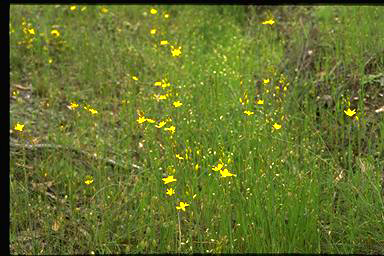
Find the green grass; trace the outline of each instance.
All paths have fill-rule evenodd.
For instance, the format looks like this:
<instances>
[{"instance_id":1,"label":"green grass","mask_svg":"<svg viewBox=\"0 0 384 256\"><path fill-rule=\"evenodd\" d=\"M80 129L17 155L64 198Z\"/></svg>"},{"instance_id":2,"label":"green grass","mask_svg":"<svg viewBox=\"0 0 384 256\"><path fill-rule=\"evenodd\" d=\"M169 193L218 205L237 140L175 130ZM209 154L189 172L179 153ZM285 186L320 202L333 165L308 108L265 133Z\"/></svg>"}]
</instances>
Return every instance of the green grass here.
<instances>
[{"instance_id":1,"label":"green grass","mask_svg":"<svg viewBox=\"0 0 384 256\"><path fill-rule=\"evenodd\" d=\"M109 5L104 14L100 6L79 6L73 11L66 5L12 5L10 11L10 137L10 249L12 254L135 253L172 252L201 253L209 252L352 253L384 254L384 120L382 111L384 88L384 28L383 7L367 6L201 6L191 5L127 6ZM236 176L223 177L211 168L221 162ZM180 57L172 57L171 46L182 48ZM178 180L165 185L162 179L172 174ZM137 123L140 116L152 119L157 123ZM164 89L153 84L162 80L171 84ZM353 117L348 117L343 111L349 108L357 110ZM180 201L188 203L185 211L177 210ZM155 100L154 95L169 94L166 100ZM275 25L262 25L268 18L275 18ZM13 129L18 122L25 125L22 132ZM166 196L166 189L173 187L176 195ZM162 120L168 120L163 128L155 127ZM57 38L51 34L52 29L60 32ZM160 45L160 40L169 40L169 45ZM86 184L87 176L92 176L93 183ZM177 108L172 105L179 100L183 105ZM174 134L164 128L177 127ZM83 107L98 110L94 115ZM71 101L80 105L70 110ZM157 14L150 14L150 8L157 8ZM272 128L275 123L282 125L280 129ZM151 28L156 28L156 34L150 35ZM246 110L255 112L248 116Z\"/></svg>"}]
</instances>

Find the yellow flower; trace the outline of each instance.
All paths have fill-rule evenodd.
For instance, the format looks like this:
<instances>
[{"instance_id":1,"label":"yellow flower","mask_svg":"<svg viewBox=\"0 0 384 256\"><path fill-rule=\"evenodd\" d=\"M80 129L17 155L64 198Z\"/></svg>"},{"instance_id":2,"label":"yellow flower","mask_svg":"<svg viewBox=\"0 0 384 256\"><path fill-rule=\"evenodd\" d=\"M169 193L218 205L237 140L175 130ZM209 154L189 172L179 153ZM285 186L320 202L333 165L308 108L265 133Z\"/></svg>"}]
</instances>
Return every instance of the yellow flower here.
<instances>
[{"instance_id":1,"label":"yellow flower","mask_svg":"<svg viewBox=\"0 0 384 256\"><path fill-rule=\"evenodd\" d=\"M224 164L223 163L219 163L217 166L213 166L212 169L214 171L219 171L223 168Z\"/></svg>"},{"instance_id":2,"label":"yellow flower","mask_svg":"<svg viewBox=\"0 0 384 256\"><path fill-rule=\"evenodd\" d=\"M155 123L156 121L152 119L148 118L146 118L146 121L149 123Z\"/></svg>"},{"instance_id":3,"label":"yellow flower","mask_svg":"<svg viewBox=\"0 0 384 256\"><path fill-rule=\"evenodd\" d=\"M75 11L77 8L77 6L73 5L74 6L70 6L70 9L71 11Z\"/></svg>"},{"instance_id":4,"label":"yellow flower","mask_svg":"<svg viewBox=\"0 0 384 256\"><path fill-rule=\"evenodd\" d=\"M264 104L264 100L259 100L258 99L257 104L261 105Z\"/></svg>"},{"instance_id":5,"label":"yellow flower","mask_svg":"<svg viewBox=\"0 0 384 256\"><path fill-rule=\"evenodd\" d=\"M150 32L150 34L154 35L156 33L156 29L151 29Z\"/></svg>"},{"instance_id":6,"label":"yellow flower","mask_svg":"<svg viewBox=\"0 0 384 256\"><path fill-rule=\"evenodd\" d=\"M272 25L276 22L273 20L273 18L270 19L263 22L261 23L263 24Z\"/></svg>"},{"instance_id":7,"label":"yellow flower","mask_svg":"<svg viewBox=\"0 0 384 256\"><path fill-rule=\"evenodd\" d=\"M158 101L163 100L165 100L167 97L167 93L166 95L162 95L154 94L154 99Z\"/></svg>"},{"instance_id":8,"label":"yellow flower","mask_svg":"<svg viewBox=\"0 0 384 256\"><path fill-rule=\"evenodd\" d=\"M173 102L174 107L177 108L183 105L180 101L177 101Z\"/></svg>"},{"instance_id":9,"label":"yellow flower","mask_svg":"<svg viewBox=\"0 0 384 256\"><path fill-rule=\"evenodd\" d=\"M164 16L165 19L167 19L171 16L167 13L165 13Z\"/></svg>"},{"instance_id":10,"label":"yellow flower","mask_svg":"<svg viewBox=\"0 0 384 256\"><path fill-rule=\"evenodd\" d=\"M179 160L183 160L185 159L178 154L176 154L176 158L178 158Z\"/></svg>"},{"instance_id":11,"label":"yellow flower","mask_svg":"<svg viewBox=\"0 0 384 256\"><path fill-rule=\"evenodd\" d=\"M263 83L266 84L270 82L270 80L268 79L263 79Z\"/></svg>"},{"instance_id":12,"label":"yellow flower","mask_svg":"<svg viewBox=\"0 0 384 256\"><path fill-rule=\"evenodd\" d=\"M142 116L140 117L136 120L139 124L141 124L147 121L147 120L144 116Z\"/></svg>"},{"instance_id":13,"label":"yellow flower","mask_svg":"<svg viewBox=\"0 0 384 256\"><path fill-rule=\"evenodd\" d=\"M89 111L93 114L97 114L99 112L97 110L90 108L87 110Z\"/></svg>"},{"instance_id":14,"label":"yellow flower","mask_svg":"<svg viewBox=\"0 0 384 256\"><path fill-rule=\"evenodd\" d=\"M21 132L23 129L25 125L23 124L17 123L14 128L16 130Z\"/></svg>"},{"instance_id":15,"label":"yellow flower","mask_svg":"<svg viewBox=\"0 0 384 256\"><path fill-rule=\"evenodd\" d=\"M245 114L249 116L254 114L254 112L246 110L247 111L244 111Z\"/></svg>"},{"instance_id":16,"label":"yellow flower","mask_svg":"<svg viewBox=\"0 0 384 256\"><path fill-rule=\"evenodd\" d=\"M161 179L165 182L163 183L166 184L176 181L176 180L173 176L168 176L168 177Z\"/></svg>"},{"instance_id":17,"label":"yellow flower","mask_svg":"<svg viewBox=\"0 0 384 256\"><path fill-rule=\"evenodd\" d=\"M172 166L168 166L167 169L167 173L171 174L175 174L176 173L176 169Z\"/></svg>"},{"instance_id":18,"label":"yellow flower","mask_svg":"<svg viewBox=\"0 0 384 256\"><path fill-rule=\"evenodd\" d=\"M199 167L199 166L198 162L195 166L195 170L198 171Z\"/></svg>"},{"instance_id":19,"label":"yellow flower","mask_svg":"<svg viewBox=\"0 0 384 256\"><path fill-rule=\"evenodd\" d=\"M28 29L28 32L33 35L35 35L35 31L34 28L30 28L32 29Z\"/></svg>"},{"instance_id":20,"label":"yellow flower","mask_svg":"<svg viewBox=\"0 0 384 256\"><path fill-rule=\"evenodd\" d=\"M274 123L273 128L275 128L277 130L281 128L282 126L276 123Z\"/></svg>"},{"instance_id":21,"label":"yellow flower","mask_svg":"<svg viewBox=\"0 0 384 256\"><path fill-rule=\"evenodd\" d=\"M175 131L176 127L175 126L171 126L167 128L164 128L165 131L169 131L172 135Z\"/></svg>"},{"instance_id":22,"label":"yellow flower","mask_svg":"<svg viewBox=\"0 0 384 256\"><path fill-rule=\"evenodd\" d=\"M170 196L173 196L171 195L175 194L175 190L173 188L169 188L169 190L168 188L166 194Z\"/></svg>"},{"instance_id":23,"label":"yellow flower","mask_svg":"<svg viewBox=\"0 0 384 256\"><path fill-rule=\"evenodd\" d=\"M244 105L248 104L248 97L247 92L244 92L243 97L244 98L239 98L240 103L243 105L246 104Z\"/></svg>"},{"instance_id":24,"label":"yellow flower","mask_svg":"<svg viewBox=\"0 0 384 256\"><path fill-rule=\"evenodd\" d=\"M71 109L75 109L79 107L79 104L75 103L76 102L71 102L70 106L68 107Z\"/></svg>"},{"instance_id":25,"label":"yellow flower","mask_svg":"<svg viewBox=\"0 0 384 256\"><path fill-rule=\"evenodd\" d=\"M161 121L158 125L155 125L156 128L161 128L167 123L165 121Z\"/></svg>"},{"instance_id":26,"label":"yellow flower","mask_svg":"<svg viewBox=\"0 0 384 256\"><path fill-rule=\"evenodd\" d=\"M162 86L163 89L170 86L170 83L167 83L163 82L161 86Z\"/></svg>"},{"instance_id":27,"label":"yellow flower","mask_svg":"<svg viewBox=\"0 0 384 256\"><path fill-rule=\"evenodd\" d=\"M225 170L220 170L221 177L227 177L234 176L237 177L235 176L237 175L230 173L228 169L223 169Z\"/></svg>"},{"instance_id":28,"label":"yellow flower","mask_svg":"<svg viewBox=\"0 0 384 256\"><path fill-rule=\"evenodd\" d=\"M173 57L179 57L181 54L181 46L177 48L177 49L172 46L171 47L171 52Z\"/></svg>"},{"instance_id":29,"label":"yellow flower","mask_svg":"<svg viewBox=\"0 0 384 256\"><path fill-rule=\"evenodd\" d=\"M136 81L139 80L138 77L134 76L132 76L132 79Z\"/></svg>"},{"instance_id":30,"label":"yellow flower","mask_svg":"<svg viewBox=\"0 0 384 256\"><path fill-rule=\"evenodd\" d=\"M352 117L355 113L356 115L356 113L355 109L351 110L349 107L348 110L344 110L345 114L350 117Z\"/></svg>"},{"instance_id":31,"label":"yellow flower","mask_svg":"<svg viewBox=\"0 0 384 256\"><path fill-rule=\"evenodd\" d=\"M84 182L86 185L91 185L89 184L93 183L93 181L94 181L92 176L87 176Z\"/></svg>"},{"instance_id":32,"label":"yellow flower","mask_svg":"<svg viewBox=\"0 0 384 256\"><path fill-rule=\"evenodd\" d=\"M51 35L57 38L58 37L60 36L60 32L58 30L54 29L52 30L51 31Z\"/></svg>"},{"instance_id":33,"label":"yellow flower","mask_svg":"<svg viewBox=\"0 0 384 256\"><path fill-rule=\"evenodd\" d=\"M153 8L151 8L150 13L154 15L155 14L157 13L157 10Z\"/></svg>"},{"instance_id":34,"label":"yellow flower","mask_svg":"<svg viewBox=\"0 0 384 256\"><path fill-rule=\"evenodd\" d=\"M160 43L160 45L166 45L170 43L166 40L161 40Z\"/></svg>"},{"instance_id":35,"label":"yellow flower","mask_svg":"<svg viewBox=\"0 0 384 256\"><path fill-rule=\"evenodd\" d=\"M185 207L189 206L189 204L188 203L180 202L179 206L176 206L177 211L178 210L181 210L185 211Z\"/></svg>"},{"instance_id":36,"label":"yellow flower","mask_svg":"<svg viewBox=\"0 0 384 256\"><path fill-rule=\"evenodd\" d=\"M105 7L102 7L100 10L101 13L107 13L108 11L109 10Z\"/></svg>"},{"instance_id":37,"label":"yellow flower","mask_svg":"<svg viewBox=\"0 0 384 256\"><path fill-rule=\"evenodd\" d=\"M157 81L153 84L156 86L161 86L162 84L162 82L161 81Z\"/></svg>"}]
</instances>

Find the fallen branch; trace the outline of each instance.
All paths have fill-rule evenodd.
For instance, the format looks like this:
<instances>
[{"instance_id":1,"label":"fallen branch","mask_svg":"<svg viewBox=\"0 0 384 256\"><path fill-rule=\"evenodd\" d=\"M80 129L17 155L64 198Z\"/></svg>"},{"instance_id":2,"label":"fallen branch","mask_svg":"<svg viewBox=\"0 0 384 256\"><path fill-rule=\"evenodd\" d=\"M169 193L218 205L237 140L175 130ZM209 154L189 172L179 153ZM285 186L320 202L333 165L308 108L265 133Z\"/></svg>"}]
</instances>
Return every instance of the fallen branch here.
<instances>
[{"instance_id":1,"label":"fallen branch","mask_svg":"<svg viewBox=\"0 0 384 256\"><path fill-rule=\"evenodd\" d=\"M105 162L111 166L114 167L119 167L123 169L127 169L127 165L124 163L119 163L113 160L112 159L99 157L95 154L91 154L87 152L78 149L55 144L21 144L13 142L10 142L10 148L23 149L34 150L41 149L45 149L64 150L71 151L80 154L85 155L85 156L94 160ZM131 164L131 167L135 169L140 170L143 168L135 164Z\"/></svg>"}]
</instances>

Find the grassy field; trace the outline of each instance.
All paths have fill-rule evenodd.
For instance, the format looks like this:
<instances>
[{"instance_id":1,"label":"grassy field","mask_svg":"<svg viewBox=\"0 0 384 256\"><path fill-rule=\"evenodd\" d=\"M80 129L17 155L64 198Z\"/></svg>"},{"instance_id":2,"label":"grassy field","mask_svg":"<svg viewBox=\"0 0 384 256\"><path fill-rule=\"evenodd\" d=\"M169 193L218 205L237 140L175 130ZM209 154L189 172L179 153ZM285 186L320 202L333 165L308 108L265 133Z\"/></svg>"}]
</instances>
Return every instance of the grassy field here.
<instances>
[{"instance_id":1,"label":"grassy field","mask_svg":"<svg viewBox=\"0 0 384 256\"><path fill-rule=\"evenodd\" d=\"M139 5L75 5L11 5L10 12L10 250L12 254L71 254L179 252L188 253L224 252L229 253L264 252L289 253L365 253L384 254L384 28L383 6L269 6Z\"/></svg>"}]
</instances>

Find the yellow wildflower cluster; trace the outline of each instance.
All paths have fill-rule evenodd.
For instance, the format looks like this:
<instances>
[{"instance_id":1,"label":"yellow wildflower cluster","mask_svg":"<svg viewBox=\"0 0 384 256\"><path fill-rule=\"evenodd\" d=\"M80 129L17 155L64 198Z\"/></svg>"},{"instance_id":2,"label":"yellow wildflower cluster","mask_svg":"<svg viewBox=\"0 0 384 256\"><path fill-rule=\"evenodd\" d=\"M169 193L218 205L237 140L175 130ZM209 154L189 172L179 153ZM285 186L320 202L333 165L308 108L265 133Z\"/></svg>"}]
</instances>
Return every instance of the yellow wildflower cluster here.
<instances>
[{"instance_id":1,"label":"yellow wildflower cluster","mask_svg":"<svg viewBox=\"0 0 384 256\"><path fill-rule=\"evenodd\" d=\"M170 87L171 84L165 79L160 80L162 81L156 81L154 84L154 86L162 87L164 89L168 87Z\"/></svg>"},{"instance_id":2,"label":"yellow wildflower cluster","mask_svg":"<svg viewBox=\"0 0 384 256\"><path fill-rule=\"evenodd\" d=\"M224 168L224 164L220 159L220 161L217 165L212 167L212 170L215 171L219 171L221 175L222 179L224 177L228 177L235 176L236 178L236 174L231 173L227 168Z\"/></svg>"},{"instance_id":3,"label":"yellow wildflower cluster","mask_svg":"<svg viewBox=\"0 0 384 256\"><path fill-rule=\"evenodd\" d=\"M22 25L21 23L23 33L24 35L24 39L18 42L18 45L25 45L27 49L29 49L33 47L33 43L35 40L35 36L37 32L35 28L33 27L31 23L27 23L26 19L23 16L22 21ZM12 29L11 30L12 32Z\"/></svg>"},{"instance_id":4,"label":"yellow wildflower cluster","mask_svg":"<svg viewBox=\"0 0 384 256\"><path fill-rule=\"evenodd\" d=\"M88 111L92 114L94 115L98 113L98 111L94 109L89 107L90 106L84 106L84 109Z\"/></svg>"},{"instance_id":5,"label":"yellow wildflower cluster","mask_svg":"<svg viewBox=\"0 0 384 256\"><path fill-rule=\"evenodd\" d=\"M96 109L92 108L88 105L89 106L85 106L82 108L88 111L93 115L99 114L98 113L98 111ZM74 110L80 107L80 105L79 104L75 102L71 102L70 105L66 106L71 110Z\"/></svg>"},{"instance_id":6,"label":"yellow wildflower cluster","mask_svg":"<svg viewBox=\"0 0 384 256\"><path fill-rule=\"evenodd\" d=\"M162 129L170 134L170 138L173 139L173 135L176 131L176 126L172 123L172 119L170 118L159 120L148 118L141 112L139 112L136 122L140 125L146 123L153 123L156 129ZM156 27L152 26L149 30L149 33L158 44L165 47L170 46L170 52L172 57L182 57L182 47L178 45L171 45L169 40L165 38L157 38L157 35L161 36L165 35L163 31L157 30L162 27L157 24ZM161 93L153 93L153 99L158 102L169 99L174 96L178 96L178 93L174 93L171 83L167 79L164 79L153 82L155 87L159 87L164 91ZM152 18L157 21L162 17L165 19L169 19L170 15L167 11L158 16L161 11L155 8L150 8L149 13ZM176 180L174 173L177 171L173 167L168 171L168 175L162 179L165 185L173 184ZM182 153L175 154L175 158L179 160L189 160L190 158L191 149L187 148L184 156ZM180 201L176 207L177 210L186 211L186 207L190 206L190 204L184 201ZM181 108L183 104L182 100L178 99L171 102L170 106L174 108ZM167 187L165 194L170 197L176 193L175 189L172 187ZM195 164L194 169L198 171L199 165ZM133 80L137 81L139 77L132 76ZM158 49L156 45L154 49ZM193 198L195 198L195 194Z\"/></svg>"}]
</instances>

